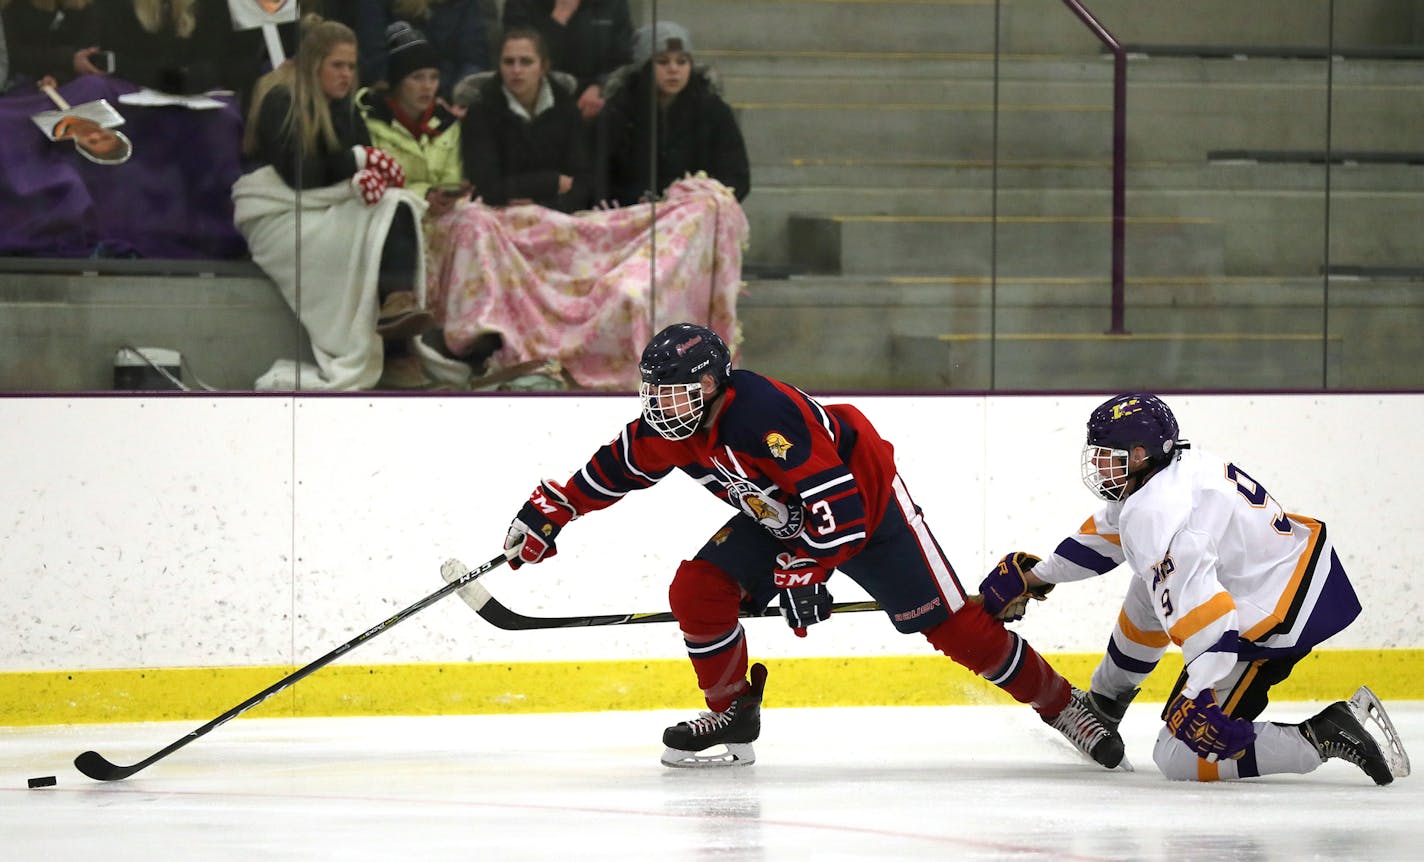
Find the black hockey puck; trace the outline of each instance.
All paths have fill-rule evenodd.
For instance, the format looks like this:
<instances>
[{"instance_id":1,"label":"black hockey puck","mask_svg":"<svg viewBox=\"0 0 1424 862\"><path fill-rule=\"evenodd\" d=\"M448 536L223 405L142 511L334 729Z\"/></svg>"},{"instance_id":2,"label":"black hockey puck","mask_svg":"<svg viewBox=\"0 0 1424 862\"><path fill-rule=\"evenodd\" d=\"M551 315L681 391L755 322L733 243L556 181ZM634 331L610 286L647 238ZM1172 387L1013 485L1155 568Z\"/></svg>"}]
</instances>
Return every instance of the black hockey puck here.
<instances>
[{"instance_id":1,"label":"black hockey puck","mask_svg":"<svg viewBox=\"0 0 1424 862\"><path fill-rule=\"evenodd\" d=\"M31 789L55 786L57 782L56 776L43 776L28 779L28 787Z\"/></svg>"}]
</instances>

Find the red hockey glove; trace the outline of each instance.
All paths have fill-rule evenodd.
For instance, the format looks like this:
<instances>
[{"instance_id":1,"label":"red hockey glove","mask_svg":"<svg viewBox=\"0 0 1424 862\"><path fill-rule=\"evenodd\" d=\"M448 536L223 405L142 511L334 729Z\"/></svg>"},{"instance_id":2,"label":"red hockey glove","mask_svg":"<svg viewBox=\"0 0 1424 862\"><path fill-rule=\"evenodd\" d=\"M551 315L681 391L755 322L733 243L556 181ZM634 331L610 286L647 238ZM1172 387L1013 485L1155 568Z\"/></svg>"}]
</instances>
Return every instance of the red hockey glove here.
<instances>
[{"instance_id":1,"label":"red hockey glove","mask_svg":"<svg viewBox=\"0 0 1424 862\"><path fill-rule=\"evenodd\" d=\"M1029 599L1043 600L1053 588L1052 584L1028 586L1025 574L1041 561L1039 557L1023 552L1012 552L1004 557L998 564L981 582L979 589L982 596L984 610L991 616L1004 621L1015 621L1023 618Z\"/></svg>"},{"instance_id":2,"label":"red hockey glove","mask_svg":"<svg viewBox=\"0 0 1424 862\"><path fill-rule=\"evenodd\" d=\"M1180 694L1169 704L1165 716L1167 726L1174 736L1186 743L1194 753L1210 762L1240 757L1256 737L1252 722L1227 716L1219 706L1212 689L1205 689L1192 700Z\"/></svg>"},{"instance_id":3,"label":"red hockey glove","mask_svg":"<svg viewBox=\"0 0 1424 862\"><path fill-rule=\"evenodd\" d=\"M829 573L814 559L796 557L789 553L777 554L773 575L774 585L780 590L780 610L787 623L799 637L805 637L808 626L826 619L831 615L832 597L824 583Z\"/></svg>"},{"instance_id":4,"label":"red hockey glove","mask_svg":"<svg viewBox=\"0 0 1424 862\"><path fill-rule=\"evenodd\" d=\"M354 174L350 181L353 192L368 206L373 206L381 200L387 188L387 183L378 173L370 169L363 169Z\"/></svg>"},{"instance_id":5,"label":"red hockey glove","mask_svg":"<svg viewBox=\"0 0 1424 862\"><path fill-rule=\"evenodd\" d=\"M536 487L529 499L519 511L509 527L504 544L510 567L515 570L527 563L534 564L557 554L554 540L561 528L578 515L564 493L552 481L544 480Z\"/></svg>"},{"instance_id":6,"label":"red hockey glove","mask_svg":"<svg viewBox=\"0 0 1424 862\"><path fill-rule=\"evenodd\" d=\"M378 148L358 145L355 149L358 168L373 170L384 179L388 187L401 188L405 186L406 180L403 169L399 163L385 151Z\"/></svg>"}]
</instances>

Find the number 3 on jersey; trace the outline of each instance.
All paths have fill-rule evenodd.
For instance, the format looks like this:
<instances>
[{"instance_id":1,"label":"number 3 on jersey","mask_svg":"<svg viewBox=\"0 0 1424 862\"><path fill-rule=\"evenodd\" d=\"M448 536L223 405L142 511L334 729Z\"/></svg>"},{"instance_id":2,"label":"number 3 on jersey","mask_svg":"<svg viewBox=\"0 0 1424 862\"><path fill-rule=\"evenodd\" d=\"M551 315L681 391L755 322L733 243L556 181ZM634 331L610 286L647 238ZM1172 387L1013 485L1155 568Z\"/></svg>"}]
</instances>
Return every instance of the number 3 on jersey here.
<instances>
[{"instance_id":1,"label":"number 3 on jersey","mask_svg":"<svg viewBox=\"0 0 1424 862\"><path fill-rule=\"evenodd\" d=\"M1271 498L1269 492L1245 472L1233 463L1227 463L1226 468L1226 476L1228 480L1234 482L1238 493L1254 508L1263 508ZM1272 526L1279 534L1288 535L1291 531L1291 523L1282 510L1271 521Z\"/></svg>"},{"instance_id":2,"label":"number 3 on jersey","mask_svg":"<svg viewBox=\"0 0 1424 862\"><path fill-rule=\"evenodd\" d=\"M837 524L829 502L822 499L811 506L810 513L820 518L820 523L817 529L817 534L824 535L834 532L837 528Z\"/></svg>"}]
</instances>

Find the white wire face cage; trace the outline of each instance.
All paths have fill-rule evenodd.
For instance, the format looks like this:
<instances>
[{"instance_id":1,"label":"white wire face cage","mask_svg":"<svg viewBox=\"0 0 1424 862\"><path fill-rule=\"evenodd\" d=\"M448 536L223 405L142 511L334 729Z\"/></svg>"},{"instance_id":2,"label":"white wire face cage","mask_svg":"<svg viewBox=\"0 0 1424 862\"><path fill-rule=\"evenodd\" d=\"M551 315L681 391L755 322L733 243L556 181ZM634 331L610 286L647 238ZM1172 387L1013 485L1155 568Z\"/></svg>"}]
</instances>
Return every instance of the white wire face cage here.
<instances>
[{"instance_id":1,"label":"white wire face cage","mask_svg":"<svg viewBox=\"0 0 1424 862\"><path fill-rule=\"evenodd\" d=\"M704 401L701 383L655 384L644 382L639 385L643 419L660 435L666 439L681 440L690 437L700 425L704 411Z\"/></svg>"},{"instance_id":2,"label":"white wire face cage","mask_svg":"<svg viewBox=\"0 0 1424 862\"><path fill-rule=\"evenodd\" d=\"M1116 501L1121 499L1129 477L1128 466L1129 451L1091 444L1086 444L1082 451L1082 478L1085 485L1099 498L1110 501Z\"/></svg>"}]
</instances>

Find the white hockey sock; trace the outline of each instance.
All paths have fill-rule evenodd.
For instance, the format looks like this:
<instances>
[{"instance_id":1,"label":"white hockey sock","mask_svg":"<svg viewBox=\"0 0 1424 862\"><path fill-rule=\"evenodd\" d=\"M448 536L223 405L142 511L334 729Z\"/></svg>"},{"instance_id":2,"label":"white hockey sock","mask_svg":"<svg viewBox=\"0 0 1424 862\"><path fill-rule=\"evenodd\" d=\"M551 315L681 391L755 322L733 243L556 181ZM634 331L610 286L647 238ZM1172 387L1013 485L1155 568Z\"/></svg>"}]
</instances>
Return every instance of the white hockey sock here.
<instances>
[{"instance_id":1,"label":"white hockey sock","mask_svg":"<svg viewBox=\"0 0 1424 862\"><path fill-rule=\"evenodd\" d=\"M1254 746L1256 767L1259 775L1284 774L1304 774L1316 770L1324 761L1311 743L1306 740L1296 725L1259 722L1254 723L1257 735Z\"/></svg>"},{"instance_id":2,"label":"white hockey sock","mask_svg":"<svg viewBox=\"0 0 1424 862\"><path fill-rule=\"evenodd\" d=\"M1275 774L1302 774L1314 771L1324 762L1314 748L1293 725L1284 725L1255 721L1256 740L1246 754L1238 759L1220 761L1206 768L1196 754L1164 728L1160 731L1153 759L1166 778L1174 780L1235 780Z\"/></svg>"}]
</instances>

